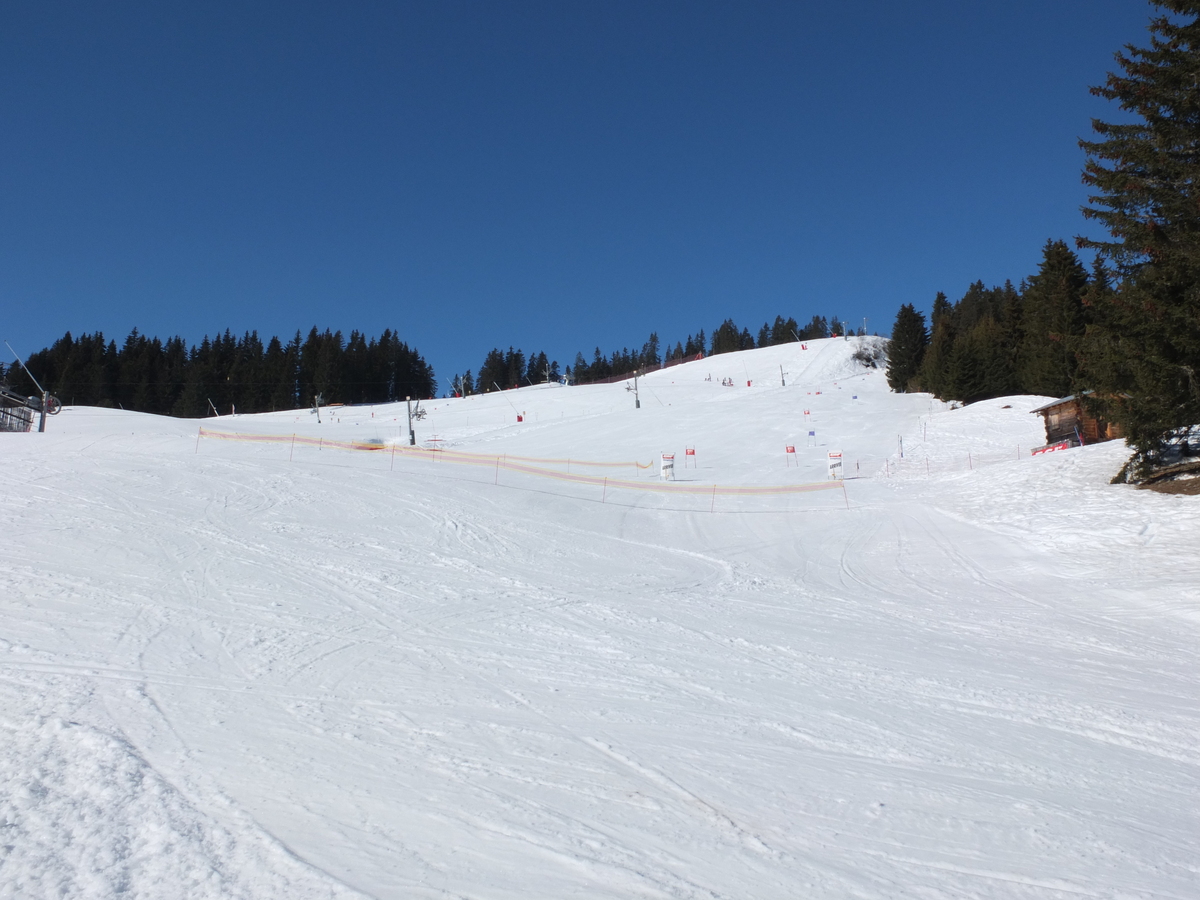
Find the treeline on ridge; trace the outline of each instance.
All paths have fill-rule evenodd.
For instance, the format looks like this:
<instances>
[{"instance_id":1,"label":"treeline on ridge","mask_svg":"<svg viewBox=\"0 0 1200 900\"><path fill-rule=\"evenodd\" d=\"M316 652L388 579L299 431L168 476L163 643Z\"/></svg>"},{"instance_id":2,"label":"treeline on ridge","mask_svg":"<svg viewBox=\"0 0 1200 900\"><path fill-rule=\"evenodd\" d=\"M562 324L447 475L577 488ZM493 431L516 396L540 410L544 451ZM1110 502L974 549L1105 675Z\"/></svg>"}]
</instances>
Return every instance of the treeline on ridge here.
<instances>
[{"instance_id":1,"label":"treeline on ridge","mask_svg":"<svg viewBox=\"0 0 1200 900\"><path fill-rule=\"evenodd\" d=\"M674 347L662 345L657 332L652 332L640 349L623 348L606 355L596 346L590 360L581 352L577 353L573 363L562 368L557 360L550 360L544 351L528 355L510 346L506 352L496 348L488 352L476 375L470 370L452 377L451 388L458 395L509 389L523 385L565 379L572 384L588 384L625 376L682 361L735 351L815 339L844 334L845 327L836 316L827 320L825 316L814 315L807 326L800 327L794 318L775 317L774 323L764 323L755 339L748 328L739 328L732 319L727 319L713 331L710 338L703 329L675 343Z\"/></svg>"},{"instance_id":2,"label":"treeline on ridge","mask_svg":"<svg viewBox=\"0 0 1200 900\"><path fill-rule=\"evenodd\" d=\"M215 411L251 413L293 409L312 404L319 394L324 403L378 403L435 396L438 384L430 364L391 330L371 339L356 329L345 339L341 332L312 328L305 338L298 332L286 343L274 336L264 343L255 330L236 337L229 330L189 347L182 337L146 337L135 328L120 346L100 332L75 337L69 332L49 347L31 354L25 361L44 387L66 404L107 407L184 417L203 417ZM543 351L527 355L519 349L490 350L476 376L469 371L452 379L450 389L459 396L565 379L570 383L587 384L704 356L844 334L846 329L840 319L814 315L806 327L781 316L759 328L757 338L728 318L708 335L703 329L663 348L656 332L639 349L615 351L605 357L597 346L589 362L581 352L564 370ZM23 370L14 365L0 368L0 378L15 390L32 396L36 387Z\"/></svg>"},{"instance_id":3,"label":"treeline on ridge","mask_svg":"<svg viewBox=\"0 0 1200 900\"><path fill-rule=\"evenodd\" d=\"M25 361L45 388L66 404L109 407L185 417L203 417L214 409L249 413L299 408L311 404L319 393L325 403L376 403L434 396L437 385L432 369L419 353L388 329L376 340L354 330L346 340L340 331L319 331L314 327L304 339L298 331L286 344L274 336L264 344L254 330L237 338L228 331L189 348L181 337L149 338L134 329L120 347L99 332L73 337L69 332L48 348L34 353ZM32 395L35 386L20 368L12 365L3 374L14 389Z\"/></svg>"}]
</instances>

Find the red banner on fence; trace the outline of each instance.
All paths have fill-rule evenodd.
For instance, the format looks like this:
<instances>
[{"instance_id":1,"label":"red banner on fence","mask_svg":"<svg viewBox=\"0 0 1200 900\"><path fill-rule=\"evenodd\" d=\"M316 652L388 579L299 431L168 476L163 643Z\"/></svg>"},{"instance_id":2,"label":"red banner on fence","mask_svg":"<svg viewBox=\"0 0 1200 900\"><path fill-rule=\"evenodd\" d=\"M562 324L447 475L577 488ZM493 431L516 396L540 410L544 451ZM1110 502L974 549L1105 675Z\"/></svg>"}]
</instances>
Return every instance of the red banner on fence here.
<instances>
[{"instance_id":1,"label":"red banner on fence","mask_svg":"<svg viewBox=\"0 0 1200 900\"><path fill-rule=\"evenodd\" d=\"M1072 446L1069 440L1062 441L1036 448L1031 451L1031 455L1037 455L1055 451L1068 449Z\"/></svg>"}]
</instances>

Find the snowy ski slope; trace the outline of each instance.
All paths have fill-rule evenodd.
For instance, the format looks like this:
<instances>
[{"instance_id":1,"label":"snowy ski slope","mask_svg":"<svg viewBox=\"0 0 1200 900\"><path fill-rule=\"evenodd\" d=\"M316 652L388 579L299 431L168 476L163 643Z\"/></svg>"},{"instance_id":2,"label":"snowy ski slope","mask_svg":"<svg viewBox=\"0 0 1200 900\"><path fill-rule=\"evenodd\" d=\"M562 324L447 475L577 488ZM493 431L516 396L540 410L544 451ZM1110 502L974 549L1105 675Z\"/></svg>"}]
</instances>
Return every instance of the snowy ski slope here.
<instances>
[{"instance_id":1,"label":"snowy ski slope","mask_svg":"<svg viewBox=\"0 0 1200 900\"><path fill-rule=\"evenodd\" d=\"M487 456L572 460L533 466L603 479L575 480L403 451L404 405L344 409L183 421L115 411L69 407L44 435L1 435L0 754L0 897L489 898L1184 898L1200 896L1200 510L1195 499L1107 485L1125 450L1114 443L1031 458L1042 438L1035 397L1012 397L953 411L923 395L898 396L851 355L866 339L817 341L692 361L640 380L641 410L623 386L547 386L432 403L416 431L422 445ZM725 488L823 482L829 449L845 452L846 490L740 495ZM674 451L680 486L724 491L680 494L658 489L658 453ZM351 451L324 444L383 439L383 451ZM204 429L272 441L199 438Z\"/></svg>"}]
</instances>

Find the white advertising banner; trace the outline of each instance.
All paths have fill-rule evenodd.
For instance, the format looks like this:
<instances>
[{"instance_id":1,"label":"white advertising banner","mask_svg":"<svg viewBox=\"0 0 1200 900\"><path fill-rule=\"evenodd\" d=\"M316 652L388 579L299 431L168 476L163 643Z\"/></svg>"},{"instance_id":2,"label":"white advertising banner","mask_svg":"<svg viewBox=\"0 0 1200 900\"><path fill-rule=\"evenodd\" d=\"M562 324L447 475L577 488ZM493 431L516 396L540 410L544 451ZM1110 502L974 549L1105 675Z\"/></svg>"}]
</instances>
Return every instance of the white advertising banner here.
<instances>
[{"instance_id":1,"label":"white advertising banner","mask_svg":"<svg viewBox=\"0 0 1200 900\"><path fill-rule=\"evenodd\" d=\"M661 454L660 475L661 480L665 481L669 480L674 481L674 454L666 454Z\"/></svg>"},{"instance_id":2,"label":"white advertising banner","mask_svg":"<svg viewBox=\"0 0 1200 900\"><path fill-rule=\"evenodd\" d=\"M841 480L843 476L842 457L842 451L837 450L828 452L828 471L830 480Z\"/></svg>"}]
</instances>

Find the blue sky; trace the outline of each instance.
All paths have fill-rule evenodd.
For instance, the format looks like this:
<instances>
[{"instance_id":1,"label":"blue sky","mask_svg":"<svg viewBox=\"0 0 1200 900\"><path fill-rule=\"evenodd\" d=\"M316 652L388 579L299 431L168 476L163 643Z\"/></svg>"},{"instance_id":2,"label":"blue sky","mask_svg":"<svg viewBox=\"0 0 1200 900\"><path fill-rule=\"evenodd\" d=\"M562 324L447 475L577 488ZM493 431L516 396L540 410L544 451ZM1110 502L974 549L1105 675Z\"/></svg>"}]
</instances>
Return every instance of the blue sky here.
<instances>
[{"instance_id":1,"label":"blue sky","mask_svg":"<svg viewBox=\"0 0 1200 900\"><path fill-rule=\"evenodd\" d=\"M190 342L225 329L285 335L313 326L374 334L393 327L434 365L443 390L454 372L476 368L492 346L541 350L569 365L576 351L640 346L652 329L670 343L730 317L753 331L773 316L837 315L886 334L902 302L927 310L938 289L957 299L976 278L995 284L1034 272L1045 240L1096 231L1082 220L1081 150L1092 116L1115 118L1118 110L1090 95L1123 43L1144 43L1151 7L1136 0L1010 0L1006 2L611 2L67 3L7 3L0 15L0 336L27 353L71 332L181 334Z\"/></svg>"}]
</instances>

